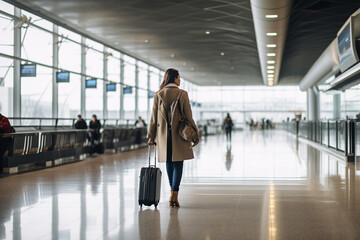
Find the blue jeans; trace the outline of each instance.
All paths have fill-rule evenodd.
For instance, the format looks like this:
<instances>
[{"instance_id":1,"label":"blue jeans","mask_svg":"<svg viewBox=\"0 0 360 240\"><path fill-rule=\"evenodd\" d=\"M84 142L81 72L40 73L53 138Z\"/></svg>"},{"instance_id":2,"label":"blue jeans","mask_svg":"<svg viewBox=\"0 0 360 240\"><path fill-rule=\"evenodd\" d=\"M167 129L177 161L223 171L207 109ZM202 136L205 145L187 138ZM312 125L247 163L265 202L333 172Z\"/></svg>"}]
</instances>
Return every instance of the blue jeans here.
<instances>
[{"instance_id":1,"label":"blue jeans","mask_svg":"<svg viewBox=\"0 0 360 240\"><path fill-rule=\"evenodd\" d=\"M166 166L170 187L171 185L171 191L179 191L179 188L182 176L183 168L183 161L179 161L173 162L172 159L172 144L171 131L167 130L167 158Z\"/></svg>"},{"instance_id":2,"label":"blue jeans","mask_svg":"<svg viewBox=\"0 0 360 240\"><path fill-rule=\"evenodd\" d=\"M169 162L166 162L166 166L169 182L169 183L171 187L171 191L179 191L179 188L182 176L183 168L183 161L171 162L167 161Z\"/></svg>"}]
</instances>

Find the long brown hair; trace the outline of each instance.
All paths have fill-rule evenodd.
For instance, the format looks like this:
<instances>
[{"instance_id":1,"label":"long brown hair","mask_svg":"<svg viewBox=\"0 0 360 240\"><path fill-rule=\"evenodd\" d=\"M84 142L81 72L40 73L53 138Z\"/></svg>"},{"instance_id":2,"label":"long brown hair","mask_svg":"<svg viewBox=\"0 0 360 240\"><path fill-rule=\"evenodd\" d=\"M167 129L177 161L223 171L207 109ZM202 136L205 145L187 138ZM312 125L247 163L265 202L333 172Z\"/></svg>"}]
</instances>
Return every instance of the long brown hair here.
<instances>
[{"instance_id":1,"label":"long brown hair","mask_svg":"<svg viewBox=\"0 0 360 240\"><path fill-rule=\"evenodd\" d=\"M172 68L168 68L170 69L167 69L164 75L163 81L162 82L160 86L160 90L164 88L167 84L171 83L175 83L175 79L177 78L179 74L178 70Z\"/></svg>"}]
</instances>

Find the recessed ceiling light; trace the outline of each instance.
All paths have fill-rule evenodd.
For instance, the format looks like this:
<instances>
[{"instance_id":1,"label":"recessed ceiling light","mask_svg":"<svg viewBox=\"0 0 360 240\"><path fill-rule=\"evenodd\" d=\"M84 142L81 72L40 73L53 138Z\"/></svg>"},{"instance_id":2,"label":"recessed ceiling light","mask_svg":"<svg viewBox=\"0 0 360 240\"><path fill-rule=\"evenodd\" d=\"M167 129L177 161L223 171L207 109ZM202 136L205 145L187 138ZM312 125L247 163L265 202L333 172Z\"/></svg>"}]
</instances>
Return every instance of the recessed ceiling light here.
<instances>
[{"instance_id":1,"label":"recessed ceiling light","mask_svg":"<svg viewBox=\"0 0 360 240\"><path fill-rule=\"evenodd\" d=\"M275 76L272 74L268 74L267 77L273 78Z\"/></svg>"},{"instance_id":2,"label":"recessed ceiling light","mask_svg":"<svg viewBox=\"0 0 360 240\"><path fill-rule=\"evenodd\" d=\"M230 70L234 70L234 67L232 66L231 65Z\"/></svg>"},{"instance_id":3,"label":"recessed ceiling light","mask_svg":"<svg viewBox=\"0 0 360 240\"><path fill-rule=\"evenodd\" d=\"M170 56L171 58L175 58L175 54L173 52Z\"/></svg>"},{"instance_id":4,"label":"recessed ceiling light","mask_svg":"<svg viewBox=\"0 0 360 240\"><path fill-rule=\"evenodd\" d=\"M272 66L267 66L267 69L274 69L276 67Z\"/></svg>"},{"instance_id":5,"label":"recessed ceiling light","mask_svg":"<svg viewBox=\"0 0 360 240\"><path fill-rule=\"evenodd\" d=\"M147 39L143 42L148 43L151 41Z\"/></svg>"},{"instance_id":6,"label":"recessed ceiling light","mask_svg":"<svg viewBox=\"0 0 360 240\"><path fill-rule=\"evenodd\" d=\"M267 73L274 73L274 70L267 70Z\"/></svg>"},{"instance_id":7,"label":"recessed ceiling light","mask_svg":"<svg viewBox=\"0 0 360 240\"><path fill-rule=\"evenodd\" d=\"M267 47L270 48L275 48L276 46L276 44L267 44Z\"/></svg>"},{"instance_id":8,"label":"recessed ceiling light","mask_svg":"<svg viewBox=\"0 0 360 240\"><path fill-rule=\"evenodd\" d=\"M277 33L273 32L271 33L266 33L267 36L277 36Z\"/></svg>"},{"instance_id":9,"label":"recessed ceiling light","mask_svg":"<svg viewBox=\"0 0 360 240\"><path fill-rule=\"evenodd\" d=\"M278 17L278 15L276 14L273 14L269 15L264 16L269 19L279 18Z\"/></svg>"},{"instance_id":10,"label":"recessed ceiling light","mask_svg":"<svg viewBox=\"0 0 360 240\"><path fill-rule=\"evenodd\" d=\"M196 69L193 67L191 67L190 70L193 71Z\"/></svg>"},{"instance_id":11,"label":"recessed ceiling light","mask_svg":"<svg viewBox=\"0 0 360 240\"><path fill-rule=\"evenodd\" d=\"M274 53L267 53L267 56L271 56L272 57L277 55Z\"/></svg>"},{"instance_id":12,"label":"recessed ceiling light","mask_svg":"<svg viewBox=\"0 0 360 240\"><path fill-rule=\"evenodd\" d=\"M120 44L118 43L120 42L115 42L116 45Z\"/></svg>"},{"instance_id":13,"label":"recessed ceiling light","mask_svg":"<svg viewBox=\"0 0 360 240\"><path fill-rule=\"evenodd\" d=\"M212 32L209 31L206 31L205 34L208 35Z\"/></svg>"},{"instance_id":14,"label":"recessed ceiling light","mask_svg":"<svg viewBox=\"0 0 360 240\"><path fill-rule=\"evenodd\" d=\"M226 54L223 52L221 52L220 55L223 56Z\"/></svg>"},{"instance_id":15,"label":"recessed ceiling light","mask_svg":"<svg viewBox=\"0 0 360 240\"><path fill-rule=\"evenodd\" d=\"M275 61L273 60L268 60L267 63L270 64L275 64Z\"/></svg>"},{"instance_id":16,"label":"recessed ceiling light","mask_svg":"<svg viewBox=\"0 0 360 240\"><path fill-rule=\"evenodd\" d=\"M187 64L188 63L184 62L183 61L182 66L186 66Z\"/></svg>"}]
</instances>

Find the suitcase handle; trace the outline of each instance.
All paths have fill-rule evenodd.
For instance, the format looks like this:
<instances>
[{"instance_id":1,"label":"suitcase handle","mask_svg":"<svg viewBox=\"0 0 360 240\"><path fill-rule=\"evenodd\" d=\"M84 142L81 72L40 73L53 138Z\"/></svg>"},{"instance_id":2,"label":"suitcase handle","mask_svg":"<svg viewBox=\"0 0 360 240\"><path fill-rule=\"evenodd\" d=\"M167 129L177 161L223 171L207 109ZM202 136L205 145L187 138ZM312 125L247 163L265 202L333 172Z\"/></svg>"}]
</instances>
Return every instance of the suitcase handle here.
<instances>
[{"instance_id":1,"label":"suitcase handle","mask_svg":"<svg viewBox=\"0 0 360 240\"><path fill-rule=\"evenodd\" d=\"M155 165L151 165L151 158L150 154L151 150L151 146L149 143L148 148L148 153L149 163L149 167L154 166L156 167L156 143L154 143L154 147L155 157Z\"/></svg>"}]
</instances>

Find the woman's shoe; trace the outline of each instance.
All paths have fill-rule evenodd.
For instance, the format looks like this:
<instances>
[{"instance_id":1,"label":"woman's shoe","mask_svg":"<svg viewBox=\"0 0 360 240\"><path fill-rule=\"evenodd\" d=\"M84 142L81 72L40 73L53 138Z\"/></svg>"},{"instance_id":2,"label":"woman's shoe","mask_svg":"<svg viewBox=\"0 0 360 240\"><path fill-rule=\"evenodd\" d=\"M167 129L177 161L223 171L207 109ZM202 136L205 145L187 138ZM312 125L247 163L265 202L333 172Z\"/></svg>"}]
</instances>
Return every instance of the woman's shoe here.
<instances>
[{"instance_id":1,"label":"woman's shoe","mask_svg":"<svg viewBox=\"0 0 360 240\"><path fill-rule=\"evenodd\" d=\"M172 191L172 195L173 197L171 202L171 206L174 207L180 207L178 200L178 191Z\"/></svg>"},{"instance_id":2,"label":"woman's shoe","mask_svg":"<svg viewBox=\"0 0 360 240\"><path fill-rule=\"evenodd\" d=\"M171 194L169 200L169 206L173 206L173 191L171 191Z\"/></svg>"}]
</instances>

